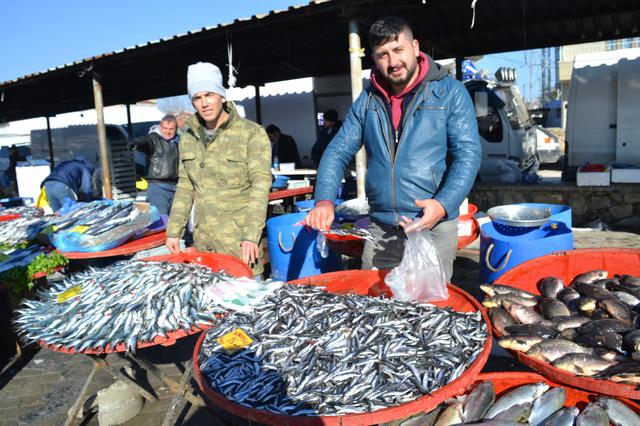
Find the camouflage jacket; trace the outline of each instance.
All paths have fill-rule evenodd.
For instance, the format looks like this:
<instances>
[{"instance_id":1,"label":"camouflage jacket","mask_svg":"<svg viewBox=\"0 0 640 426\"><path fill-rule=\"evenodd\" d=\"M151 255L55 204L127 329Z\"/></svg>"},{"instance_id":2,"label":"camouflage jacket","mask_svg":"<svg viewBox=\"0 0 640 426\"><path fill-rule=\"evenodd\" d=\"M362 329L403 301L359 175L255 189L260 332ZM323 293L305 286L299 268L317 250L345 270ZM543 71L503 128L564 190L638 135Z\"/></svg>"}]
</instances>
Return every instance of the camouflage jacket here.
<instances>
[{"instance_id":1,"label":"camouflage jacket","mask_svg":"<svg viewBox=\"0 0 640 426\"><path fill-rule=\"evenodd\" d=\"M221 252L241 257L240 242L247 241L259 243L265 223L271 180L270 166L271 158L271 147L265 131L260 125L239 116L233 103L227 102L224 109L231 115L216 131L213 139L207 145L205 129L197 114L190 118L180 140L179 176L166 234L168 238L181 236L190 214L191 208L195 204L195 219L194 240L198 251ZM262 273L262 262L260 258L253 273Z\"/></svg>"}]
</instances>

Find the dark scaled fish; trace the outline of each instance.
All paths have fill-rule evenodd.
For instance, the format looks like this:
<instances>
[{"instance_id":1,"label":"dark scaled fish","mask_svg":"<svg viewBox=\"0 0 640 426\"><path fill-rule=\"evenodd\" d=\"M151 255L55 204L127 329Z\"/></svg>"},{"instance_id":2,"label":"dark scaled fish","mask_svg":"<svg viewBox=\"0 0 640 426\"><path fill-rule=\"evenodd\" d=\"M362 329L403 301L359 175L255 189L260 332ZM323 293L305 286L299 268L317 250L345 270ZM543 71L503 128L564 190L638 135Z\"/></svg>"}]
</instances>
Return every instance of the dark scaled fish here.
<instances>
[{"instance_id":1,"label":"dark scaled fish","mask_svg":"<svg viewBox=\"0 0 640 426\"><path fill-rule=\"evenodd\" d=\"M571 285L581 296L588 297L598 300L607 298L612 297L611 292L596 285L587 283L577 282Z\"/></svg>"},{"instance_id":2,"label":"dark scaled fish","mask_svg":"<svg viewBox=\"0 0 640 426\"><path fill-rule=\"evenodd\" d=\"M584 324L591 320L588 318L577 316L560 316L552 319L553 324L556 329L561 332L568 329L573 329L579 327Z\"/></svg>"},{"instance_id":3,"label":"dark scaled fish","mask_svg":"<svg viewBox=\"0 0 640 426\"><path fill-rule=\"evenodd\" d=\"M558 334L558 331L552 327L535 324L519 324L506 327L507 333L511 335L536 335L545 338L552 338Z\"/></svg>"},{"instance_id":4,"label":"dark scaled fish","mask_svg":"<svg viewBox=\"0 0 640 426\"><path fill-rule=\"evenodd\" d=\"M544 317L549 320L558 317L564 317L571 316L571 313L566 305L558 300L554 298L545 298L540 304L540 308Z\"/></svg>"},{"instance_id":5,"label":"dark scaled fish","mask_svg":"<svg viewBox=\"0 0 640 426\"><path fill-rule=\"evenodd\" d=\"M633 317L631 311L625 303L614 297L606 299L600 300L598 303L599 307L600 307L607 311L610 316L616 319L628 322L632 322Z\"/></svg>"},{"instance_id":6,"label":"dark scaled fish","mask_svg":"<svg viewBox=\"0 0 640 426\"><path fill-rule=\"evenodd\" d=\"M607 270L592 270L576 275L573 279L570 285L573 286L574 284L579 282L584 283L591 283L599 279L607 278L608 274Z\"/></svg>"},{"instance_id":7,"label":"dark scaled fish","mask_svg":"<svg viewBox=\"0 0 640 426\"><path fill-rule=\"evenodd\" d=\"M489 310L489 314L492 324L502 335L509 334L506 330L507 327L518 324L513 318L504 308L500 307L496 307Z\"/></svg>"},{"instance_id":8,"label":"dark scaled fish","mask_svg":"<svg viewBox=\"0 0 640 426\"><path fill-rule=\"evenodd\" d=\"M602 371L593 377L605 379L617 382L640 384L640 362L636 361L630 361L616 364Z\"/></svg>"},{"instance_id":9,"label":"dark scaled fish","mask_svg":"<svg viewBox=\"0 0 640 426\"><path fill-rule=\"evenodd\" d=\"M615 319L602 319L600 320L592 321L584 324L577 328L578 333L583 334L588 334L596 332L603 333L625 333L634 329L634 327L629 323L625 322Z\"/></svg>"},{"instance_id":10,"label":"dark scaled fish","mask_svg":"<svg viewBox=\"0 0 640 426\"><path fill-rule=\"evenodd\" d=\"M550 276L540 279L537 283L537 287L542 295L547 298L556 298L557 296L564 287L564 281L559 278Z\"/></svg>"},{"instance_id":11,"label":"dark scaled fish","mask_svg":"<svg viewBox=\"0 0 640 426\"><path fill-rule=\"evenodd\" d=\"M605 333L596 332L577 336L574 341L580 345L595 348L606 348L614 350L621 353L625 353L623 346L623 339L621 335L614 333Z\"/></svg>"}]
</instances>

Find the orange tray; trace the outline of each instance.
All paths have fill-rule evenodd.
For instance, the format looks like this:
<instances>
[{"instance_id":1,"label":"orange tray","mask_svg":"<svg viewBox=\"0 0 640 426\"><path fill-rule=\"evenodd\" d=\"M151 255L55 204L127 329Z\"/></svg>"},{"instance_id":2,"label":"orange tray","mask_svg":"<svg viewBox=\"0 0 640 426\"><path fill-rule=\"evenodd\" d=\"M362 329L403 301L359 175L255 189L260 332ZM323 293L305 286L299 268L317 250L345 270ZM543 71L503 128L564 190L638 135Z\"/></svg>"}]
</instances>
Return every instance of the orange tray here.
<instances>
[{"instance_id":1,"label":"orange tray","mask_svg":"<svg viewBox=\"0 0 640 426\"><path fill-rule=\"evenodd\" d=\"M200 349L205 337L204 332L199 338L193 353L194 367L194 374L201 390L215 405L233 414L249 420L261 423L280 426L297 425L368 425L384 423L403 418L424 411L430 411L446 399L462 393L473 383L484 366L490 354L492 343L489 325L490 321L478 301L459 287L448 284L449 299L433 304L440 307L450 307L454 310L464 312L480 311L487 326L488 336L483 349L477 358L461 376L430 394L404 404L371 412L343 415L319 416L293 416L281 415L262 410L247 407L234 402L210 388L200 370L198 361ZM390 290L384 283L384 276L389 272L386 270L355 270L335 272L303 278L290 282L291 284L324 286L328 292L343 294L356 294L374 296L387 295L391 294Z\"/></svg>"},{"instance_id":2,"label":"orange tray","mask_svg":"<svg viewBox=\"0 0 640 426\"><path fill-rule=\"evenodd\" d=\"M225 254L211 253L189 252L176 255L169 255L146 258L141 260L148 261L160 261L176 263L196 263L208 267L216 272L223 270L231 275L239 277L244 276L254 278L251 270L238 258ZM140 349L156 345L171 346L179 339L199 332L210 328L210 325L204 324L198 324L187 331L183 329L168 332L166 337L157 336L152 341L146 342L140 342L136 345L136 349ZM108 345L102 349L90 348L79 352L74 349L58 345L50 345L40 341L39 344L52 350L58 352L73 354L81 353L84 354L103 354L121 352L126 350L124 343L119 344L112 348Z\"/></svg>"},{"instance_id":3,"label":"orange tray","mask_svg":"<svg viewBox=\"0 0 640 426\"><path fill-rule=\"evenodd\" d=\"M517 266L508 271L497 280L498 284L509 285L539 295L536 285L540 279L549 276L553 276L563 279L567 284L579 273L597 269L606 269L610 275L616 274L627 274L640 275L640 249L612 248L606 249L582 249L558 252L537 258L532 259ZM602 380L584 376L578 376L531 357L522 352L516 351L509 351L519 361L556 382L603 394L633 399L640 399L640 390L637 385L617 383L607 380ZM498 337L502 337L501 333L492 326L493 334Z\"/></svg>"}]
</instances>

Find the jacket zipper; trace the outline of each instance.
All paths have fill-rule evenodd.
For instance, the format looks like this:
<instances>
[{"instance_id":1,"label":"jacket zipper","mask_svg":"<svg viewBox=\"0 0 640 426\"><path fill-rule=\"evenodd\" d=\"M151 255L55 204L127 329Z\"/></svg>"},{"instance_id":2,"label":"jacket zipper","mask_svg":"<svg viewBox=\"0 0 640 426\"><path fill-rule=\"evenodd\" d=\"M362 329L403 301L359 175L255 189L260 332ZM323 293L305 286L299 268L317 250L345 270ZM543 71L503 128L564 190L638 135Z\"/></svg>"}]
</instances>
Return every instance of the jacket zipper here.
<instances>
[{"instance_id":1,"label":"jacket zipper","mask_svg":"<svg viewBox=\"0 0 640 426\"><path fill-rule=\"evenodd\" d=\"M393 129L393 125L386 111L386 106L381 102L377 102L382 104L382 108L385 108L385 116L387 120L389 130L392 134L392 139L395 144L392 155L391 147L387 136L388 136L386 132L382 131L383 136L387 145L389 151L391 166L391 176L392 208L394 212L394 223L398 223L398 216L396 211L395 192L394 184L395 178L395 172L394 167L395 159L395 155L397 148L398 138L398 134L397 130ZM378 108L378 113L380 120L380 126L382 127L381 119L380 114L380 108ZM379 99L378 97L375 98Z\"/></svg>"}]
</instances>

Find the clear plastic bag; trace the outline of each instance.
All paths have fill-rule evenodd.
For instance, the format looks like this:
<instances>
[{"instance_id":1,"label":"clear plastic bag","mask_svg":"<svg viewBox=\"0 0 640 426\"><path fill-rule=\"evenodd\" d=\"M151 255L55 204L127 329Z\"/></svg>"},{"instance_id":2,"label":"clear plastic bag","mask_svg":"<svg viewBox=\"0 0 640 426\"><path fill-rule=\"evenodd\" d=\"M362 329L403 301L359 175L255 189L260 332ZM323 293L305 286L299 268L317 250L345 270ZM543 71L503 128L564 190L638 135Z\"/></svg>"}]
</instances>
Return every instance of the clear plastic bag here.
<instances>
[{"instance_id":1,"label":"clear plastic bag","mask_svg":"<svg viewBox=\"0 0 640 426\"><path fill-rule=\"evenodd\" d=\"M393 268L385 278L385 282L392 291L394 299L402 301L416 301L423 302L443 300L448 298L444 271L439 254L431 236L427 230L413 231L410 223L405 229L408 238L401 263L397 267Z\"/></svg>"}]
</instances>

